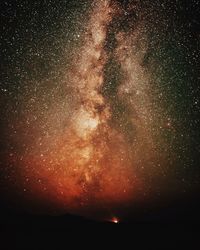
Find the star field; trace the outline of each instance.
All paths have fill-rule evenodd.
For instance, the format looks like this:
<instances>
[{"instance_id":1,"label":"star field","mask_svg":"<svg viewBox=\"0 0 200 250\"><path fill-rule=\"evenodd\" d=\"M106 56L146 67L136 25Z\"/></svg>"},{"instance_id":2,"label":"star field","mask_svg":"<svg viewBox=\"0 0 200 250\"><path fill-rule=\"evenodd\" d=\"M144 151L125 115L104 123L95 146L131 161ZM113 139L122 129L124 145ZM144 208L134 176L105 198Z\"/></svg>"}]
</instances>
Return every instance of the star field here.
<instances>
[{"instance_id":1,"label":"star field","mask_svg":"<svg viewBox=\"0 0 200 250\"><path fill-rule=\"evenodd\" d=\"M87 215L100 213L114 216L113 211L122 213L122 206L132 207L135 203L173 194L190 192L199 185L199 114L200 108L199 91L200 91L198 66L199 60L198 1L192 1L187 6L179 1L125 1L110 0L89 1L49 1L29 3L28 1L3 1L1 15L1 76L0 80L1 100L1 167L2 171L1 184L4 193L8 192L20 197L25 205L30 199L32 204L36 204L41 210L46 207L55 213L60 211Z\"/></svg>"}]
</instances>

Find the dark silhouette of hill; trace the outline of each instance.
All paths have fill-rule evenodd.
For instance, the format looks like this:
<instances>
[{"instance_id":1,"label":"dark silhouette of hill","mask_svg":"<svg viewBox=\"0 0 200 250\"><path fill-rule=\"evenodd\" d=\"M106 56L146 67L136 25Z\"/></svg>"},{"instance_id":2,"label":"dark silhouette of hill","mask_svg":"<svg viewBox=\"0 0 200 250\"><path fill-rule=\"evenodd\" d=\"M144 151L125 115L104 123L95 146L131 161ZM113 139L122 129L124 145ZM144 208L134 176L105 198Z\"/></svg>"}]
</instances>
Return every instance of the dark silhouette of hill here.
<instances>
[{"instance_id":1,"label":"dark silhouette of hill","mask_svg":"<svg viewBox=\"0 0 200 250\"><path fill-rule=\"evenodd\" d=\"M124 244L130 244L138 249L142 249L142 247L147 247L146 249L155 244L159 244L161 249L172 249L176 246L178 250L183 245L189 249L194 249L191 247L199 242L200 224L199 207L197 196L189 197L190 198L180 199L176 201L157 204L152 204L145 208L137 207L127 213L127 216L121 218L118 224L108 221L95 220L80 216L68 214L57 216L47 215L43 214L37 215L24 212L2 205L0 209L1 243L1 249L15 249L9 245L18 246L20 247L16 249L42 249L46 249L52 247L55 249L67 249L70 241L73 244L90 244L95 241L94 246L104 243L108 241L115 244L122 240ZM64 244L65 248L60 247Z\"/></svg>"},{"instance_id":2,"label":"dark silhouette of hill","mask_svg":"<svg viewBox=\"0 0 200 250\"><path fill-rule=\"evenodd\" d=\"M186 225L191 224L200 225L200 207L199 200L197 194L194 195L187 197L166 201L166 199L155 204L147 204L146 207L132 206L130 210L126 214L126 215L119 218L118 228L121 225L137 226L152 225L159 225L163 224L174 225ZM13 208L9 207L2 203L0 210L0 220L1 228L11 230L26 229L51 230L63 230L74 227L84 225L91 226L95 225L100 226L106 225L112 227L117 225L111 221L92 219L81 216L69 214L61 215L33 214Z\"/></svg>"}]
</instances>

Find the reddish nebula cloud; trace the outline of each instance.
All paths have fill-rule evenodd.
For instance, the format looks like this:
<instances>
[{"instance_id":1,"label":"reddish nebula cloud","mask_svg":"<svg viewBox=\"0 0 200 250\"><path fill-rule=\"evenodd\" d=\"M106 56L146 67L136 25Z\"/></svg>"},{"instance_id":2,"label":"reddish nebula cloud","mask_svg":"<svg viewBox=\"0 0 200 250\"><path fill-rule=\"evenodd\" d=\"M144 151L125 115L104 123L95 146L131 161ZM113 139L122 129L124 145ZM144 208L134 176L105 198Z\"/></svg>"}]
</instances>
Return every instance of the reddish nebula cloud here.
<instances>
[{"instance_id":1,"label":"reddish nebula cloud","mask_svg":"<svg viewBox=\"0 0 200 250\"><path fill-rule=\"evenodd\" d=\"M155 136L160 137L153 132L158 121L158 108L155 109L152 99L152 87L150 83L150 74L141 66L146 50L146 40L141 31L142 23L128 32L116 31L114 37L116 44L112 52L112 57L120 67L122 76L116 88L114 97L106 95L106 87L109 83L105 75L105 71L111 56L105 46L111 23L123 14L122 8L112 1L104 0L94 2L94 3L87 22L87 28L82 37L83 43L76 51L76 56L72 61L67 69L63 69L63 78L57 86L65 97L61 102L55 98L47 109L43 111L39 95L38 101L33 104L32 112L26 114L26 123L30 121L30 125L25 130L22 124L18 123L19 141L25 142L26 147L14 161L18 162L20 185L21 189L34 195L35 199L40 198L60 208L62 211L81 214L90 214L90 210L94 210L109 212L124 204L128 204L148 192L148 185L145 181L154 171L158 173L164 169L155 168L157 156ZM31 105L32 97L29 97L26 104ZM113 223L118 223L118 218L113 218ZM36 119L40 113L42 119ZM112 72L113 75L120 72Z\"/></svg>"},{"instance_id":2,"label":"reddish nebula cloud","mask_svg":"<svg viewBox=\"0 0 200 250\"><path fill-rule=\"evenodd\" d=\"M104 68L107 58L104 46L107 33L107 27L112 20L115 10L110 5L108 1L99 1L94 7L88 25L87 32L85 36L85 45L78 52L79 56L77 64L73 65L71 72L67 72L70 76L70 84L71 84L75 101L75 106L67 125L61 133L55 135L55 138L51 138L47 139L46 146L51 140L52 149L45 153L34 159L27 157L22 161L24 165L29 165L31 169L31 174L35 175L37 173L44 182L50 183L49 192L49 196L51 199L51 192L55 195L57 200L69 210L81 211L85 207L103 207L107 204L119 204L130 199L134 194L135 186L137 182L132 165L130 150L122 133L111 126L110 121L112 114L109 103L100 92L101 87L104 83Z\"/></svg>"}]
</instances>

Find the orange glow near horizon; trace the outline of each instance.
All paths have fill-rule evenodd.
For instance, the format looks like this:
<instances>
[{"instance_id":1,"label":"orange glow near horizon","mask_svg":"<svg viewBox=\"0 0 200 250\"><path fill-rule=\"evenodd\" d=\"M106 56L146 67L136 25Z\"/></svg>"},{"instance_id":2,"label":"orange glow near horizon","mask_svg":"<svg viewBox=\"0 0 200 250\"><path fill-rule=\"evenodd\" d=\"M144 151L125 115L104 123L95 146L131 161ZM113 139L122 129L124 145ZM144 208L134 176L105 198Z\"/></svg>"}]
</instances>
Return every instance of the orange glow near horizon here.
<instances>
[{"instance_id":1,"label":"orange glow near horizon","mask_svg":"<svg viewBox=\"0 0 200 250\"><path fill-rule=\"evenodd\" d=\"M117 217L113 217L112 220L113 223L118 224L119 223L119 219Z\"/></svg>"}]
</instances>

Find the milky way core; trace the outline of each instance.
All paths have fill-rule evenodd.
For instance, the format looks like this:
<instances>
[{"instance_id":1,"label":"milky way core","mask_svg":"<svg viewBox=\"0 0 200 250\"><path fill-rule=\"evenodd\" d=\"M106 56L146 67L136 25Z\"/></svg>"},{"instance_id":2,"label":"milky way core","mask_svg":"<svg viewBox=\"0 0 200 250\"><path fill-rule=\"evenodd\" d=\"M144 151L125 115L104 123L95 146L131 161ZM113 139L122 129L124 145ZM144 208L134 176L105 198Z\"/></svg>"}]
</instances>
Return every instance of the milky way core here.
<instances>
[{"instance_id":1,"label":"milky way core","mask_svg":"<svg viewBox=\"0 0 200 250\"><path fill-rule=\"evenodd\" d=\"M4 134L8 148L0 152L4 159L6 181L22 195L23 199L48 207L49 211L90 215L98 212L114 216L113 211L140 200L149 199L154 192L157 196L172 183L172 176L175 176L175 166L185 151L180 148L178 143L185 139L184 132L184 122L177 116L176 109L177 105L167 101L175 92L168 88L171 83L164 83L163 76L166 69L156 53L163 53L161 37L165 26L166 17L162 14L162 23L158 14L156 22L153 21L156 13L151 5L138 1L94 0L96 1L83 1L85 8L72 5L70 11L64 17L60 16L61 33L56 27L38 39L31 38L31 46L27 45L23 57L30 57L25 62L17 65L14 73L20 75L21 87L14 91L16 93L11 114L7 119ZM52 39L52 47L56 52L51 54L47 43ZM71 22L69 27L65 26L65 19ZM46 50L48 55L46 60L44 55ZM74 11L80 7L80 13ZM53 58L52 66L49 58ZM184 179L180 177L180 184ZM8 91L3 88L4 94Z\"/></svg>"},{"instance_id":2,"label":"milky way core","mask_svg":"<svg viewBox=\"0 0 200 250\"><path fill-rule=\"evenodd\" d=\"M66 124L61 131L56 132L55 138L48 137L45 142L40 142L48 150L44 154L40 154L39 157L35 156L35 160L28 155L22 160L25 166L30 165L32 175L36 171L42 179L51 183L50 191L56 195L56 198L70 210L80 210L84 207L91 207L95 206L103 208L107 204L118 204L122 202L127 201L133 196L137 183L137 178L134 172L134 162L131 155L130 147L127 143L124 133L119 128L115 128L111 123L112 115L112 109L108 100L101 94L104 83L104 70L108 57L104 47L109 25L112 20L116 7L112 7L109 1L99 1L94 4L87 27L84 44L79 50L77 60L71 64L71 70L65 74L69 74L69 83L74 102L69 105L73 105L70 110L70 118L66 117ZM51 124L51 129L54 129L53 124Z\"/></svg>"}]
</instances>

